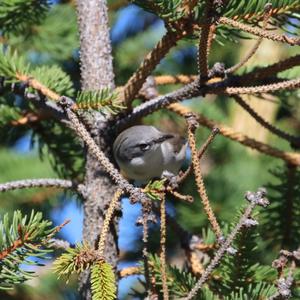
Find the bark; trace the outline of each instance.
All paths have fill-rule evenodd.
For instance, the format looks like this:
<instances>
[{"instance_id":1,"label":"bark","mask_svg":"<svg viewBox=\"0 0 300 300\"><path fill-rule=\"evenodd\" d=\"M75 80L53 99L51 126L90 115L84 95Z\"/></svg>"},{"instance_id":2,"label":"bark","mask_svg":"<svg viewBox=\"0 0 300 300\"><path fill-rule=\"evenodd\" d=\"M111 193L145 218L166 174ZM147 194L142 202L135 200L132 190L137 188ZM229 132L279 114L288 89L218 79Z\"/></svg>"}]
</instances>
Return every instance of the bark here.
<instances>
[{"instance_id":1,"label":"bark","mask_svg":"<svg viewBox=\"0 0 300 300\"><path fill-rule=\"evenodd\" d=\"M114 77L111 52L111 45L109 37L108 18L106 0L77 0L77 9L80 37L80 52L81 74L82 90L98 90L105 87L114 88ZM101 169L101 167L95 159L87 154L86 173L85 179L86 191L83 207L84 211L83 240L88 242L95 247L97 247L106 209L116 189L109 177ZM108 150L109 146L104 139L101 132L105 132L105 119L100 113L93 113L88 120L91 126L91 133L102 149ZM117 232L112 226L109 234L108 234L105 254L107 261L116 267L117 261ZM85 272L80 276L79 288L82 299L91 299L89 276L89 272Z\"/></svg>"}]
</instances>

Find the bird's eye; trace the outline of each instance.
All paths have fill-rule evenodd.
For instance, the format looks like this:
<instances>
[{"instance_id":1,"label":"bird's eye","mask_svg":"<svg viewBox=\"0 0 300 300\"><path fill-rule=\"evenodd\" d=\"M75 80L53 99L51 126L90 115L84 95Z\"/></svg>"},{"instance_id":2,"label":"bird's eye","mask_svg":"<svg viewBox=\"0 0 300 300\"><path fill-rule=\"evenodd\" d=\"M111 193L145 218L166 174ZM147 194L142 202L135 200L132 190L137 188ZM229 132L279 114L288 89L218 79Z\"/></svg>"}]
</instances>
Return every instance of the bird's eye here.
<instances>
[{"instance_id":1,"label":"bird's eye","mask_svg":"<svg viewBox=\"0 0 300 300\"><path fill-rule=\"evenodd\" d=\"M149 150L150 149L150 145L146 143L143 143L139 144L139 146L140 150L145 151Z\"/></svg>"}]
</instances>

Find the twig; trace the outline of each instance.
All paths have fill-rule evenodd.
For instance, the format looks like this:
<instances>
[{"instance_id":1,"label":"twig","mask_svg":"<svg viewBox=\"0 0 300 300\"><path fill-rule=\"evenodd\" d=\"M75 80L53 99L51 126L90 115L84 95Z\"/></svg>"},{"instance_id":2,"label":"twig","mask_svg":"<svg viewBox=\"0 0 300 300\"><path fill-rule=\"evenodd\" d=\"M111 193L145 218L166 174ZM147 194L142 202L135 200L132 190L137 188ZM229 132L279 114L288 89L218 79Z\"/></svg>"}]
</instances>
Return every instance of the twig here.
<instances>
[{"instance_id":1,"label":"twig","mask_svg":"<svg viewBox=\"0 0 300 300\"><path fill-rule=\"evenodd\" d=\"M31 87L40 92L47 97L53 100L57 101L60 99L60 95L51 90L44 85L40 82L34 78L31 77L23 74L17 73L16 76L17 79L26 83Z\"/></svg>"},{"instance_id":2,"label":"twig","mask_svg":"<svg viewBox=\"0 0 300 300\"><path fill-rule=\"evenodd\" d=\"M219 128L219 132L224 136L240 143L246 146L273 157L279 158L293 165L298 166L300 165L300 154L291 152L282 151L276 148L255 140L241 133L240 133L229 127L218 123L214 121L207 118L201 114L197 113L197 121L202 125L208 128L212 129L216 127ZM184 117L187 114L193 112L189 108L182 105L178 103L174 103L167 108L173 111Z\"/></svg>"},{"instance_id":3,"label":"twig","mask_svg":"<svg viewBox=\"0 0 300 300\"><path fill-rule=\"evenodd\" d=\"M239 96L237 95L233 95L234 100L243 108L260 124L274 134L288 141L293 145L299 147L300 147L300 137L297 137L287 133L274 126L267 121L261 116L248 104Z\"/></svg>"},{"instance_id":4,"label":"twig","mask_svg":"<svg viewBox=\"0 0 300 300\"><path fill-rule=\"evenodd\" d=\"M228 87L216 88L218 89L208 91L208 93L219 94L225 94L229 95L240 94L251 94L264 93L273 92L284 89L288 90L291 89L298 89L300 86L300 79L298 78L296 79L288 80L270 84L254 86L250 87Z\"/></svg>"},{"instance_id":5,"label":"twig","mask_svg":"<svg viewBox=\"0 0 300 300\"><path fill-rule=\"evenodd\" d=\"M194 199L193 198L191 195L183 195L171 188L167 188L167 191L172 195L180 200L187 202L192 203ZM176 183L179 184L179 182L177 179ZM180 178L181 180L181 177Z\"/></svg>"},{"instance_id":6,"label":"twig","mask_svg":"<svg viewBox=\"0 0 300 300\"><path fill-rule=\"evenodd\" d=\"M238 63L235 65L231 67L226 70L225 71L226 74L232 73L236 71L244 65L251 59L258 49L261 44L263 40L263 37L259 37L259 38L254 45L247 55ZM262 29L264 30L268 29L267 28L268 21L271 15L272 5L273 4L269 3L265 6L263 20L263 24Z\"/></svg>"},{"instance_id":7,"label":"twig","mask_svg":"<svg viewBox=\"0 0 300 300\"><path fill-rule=\"evenodd\" d=\"M198 49L198 70L200 77L200 85L204 84L208 78L208 57L210 49L209 48L210 44L209 42L210 30L212 19L213 1L211 0L206 0L205 13L205 24L202 25Z\"/></svg>"},{"instance_id":8,"label":"twig","mask_svg":"<svg viewBox=\"0 0 300 300\"><path fill-rule=\"evenodd\" d=\"M41 179L29 179L14 181L4 183L0 184L0 192L6 192L12 190L28 188L47 187L65 188L72 188L76 189L77 185L73 182L69 180L58 179L48 178L45 178Z\"/></svg>"},{"instance_id":9,"label":"twig","mask_svg":"<svg viewBox=\"0 0 300 300\"><path fill-rule=\"evenodd\" d=\"M171 104L198 96L202 96L206 94L223 94L227 95L240 94L246 94L265 93L283 89L297 89L300 85L300 79L287 80L265 85L250 87L233 87L239 80L243 80L243 76L236 76L223 80L217 79L217 82L213 79L201 87L197 79L191 83L175 91L155 98L145 102L133 109L132 113L127 114L127 115L115 123L116 127L119 130L131 124L138 119Z\"/></svg>"},{"instance_id":10,"label":"twig","mask_svg":"<svg viewBox=\"0 0 300 300\"><path fill-rule=\"evenodd\" d=\"M183 12L184 10L185 15L189 16L190 15L192 14L193 10L198 3L198 0L183 0L181 5L180 8Z\"/></svg>"},{"instance_id":11,"label":"twig","mask_svg":"<svg viewBox=\"0 0 300 300\"><path fill-rule=\"evenodd\" d=\"M138 69L131 77L126 84L124 88L124 94L125 102L126 106L129 106L131 102L141 88L147 78L155 68L160 61L168 52L172 47L176 45L177 41L183 37L187 32L183 32L179 34L175 32L171 31L167 31L167 32L158 43L156 46L145 58Z\"/></svg>"},{"instance_id":12,"label":"twig","mask_svg":"<svg viewBox=\"0 0 300 300\"><path fill-rule=\"evenodd\" d=\"M293 264L289 271L289 272L286 278L282 277L278 279L276 285L277 285L277 289L278 291L273 295L266 300L276 300L289 299L291 296L291 288L293 284L294 280L293 276L293 271L295 267L295 264Z\"/></svg>"},{"instance_id":13,"label":"twig","mask_svg":"<svg viewBox=\"0 0 300 300\"><path fill-rule=\"evenodd\" d=\"M22 237L20 234L20 237L13 241L11 241L11 245L8 247L3 249L0 253L0 261L4 259L17 249L23 247L26 243L29 247L30 244L33 247L39 247L43 246L47 243L49 243L50 239L58 232L67 224L71 221L70 220L66 220L60 225L55 227L55 228L52 233L47 236L42 242L33 244L32 241L32 236L36 233L29 230ZM19 229L17 230L20 230L21 224L19 224Z\"/></svg>"},{"instance_id":14,"label":"twig","mask_svg":"<svg viewBox=\"0 0 300 300\"><path fill-rule=\"evenodd\" d=\"M211 207L206 191L204 183L201 172L200 160L198 156L196 145L195 135L194 135L197 124L195 117L190 114L186 116L188 127L188 139L192 154L192 164L195 176L195 180L197 185L198 192L200 195L204 209L209 221L216 236L219 242L222 238L222 232L217 220Z\"/></svg>"},{"instance_id":15,"label":"twig","mask_svg":"<svg viewBox=\"0 0 300 300\"><path fill-rule=\"evenodd\" d=\"M142 250L144 266L144 274L145 278L146 290L149 294L150 296L151 290L151 284L149 267L148 248L148 221L149 211L148 206L145 202L142 205L142 217L143 235L142 239L143 243L143 250Z\"/></svg>"},{"instance_id":16,"label":"twig","mask_svg":"<svg viewBox=\"0 0 300 300\"><path fill-rule=\"evenodd\" d=\"M22 112L22 116L16 120L13 120L9 123L13 126L18 126L31 125L32 123L36 123L46 119L50 117L45 114L41 113L38 113L27 111L23 113Z\"/></svg>"},{"instance_id":17,"label":"twig","mask_svg":"<svg viewBox=\"0 0 300 300\"><path fill-rule=\"evenodd\" d=\"M160 235L161 233L160 240L160 258L161 276L162 280L163 298L164 300L168 300L169 299L169 295L167 281L167 277L166 256L166 203L165 194L161 196L160 211L161 218L160 222L161 226L160 227Z\"/></svg>"},{"instance_id":18,"label":"twig","mask_svg":"<svg viewBox=\"0 0 300 300\"><path fill-rule=\"evenodd\" d=\"M119 277L122 278L129 276L135 275L139 275L142 274L142 270L141 267L128 267L126 268L125 268L119 271Z\"/></svg>"},{"instance_id":19,"label":"twig","mask_svg":"<svg viewBox=\"0 0 300 300\"><path fill-rule=\"evenodd\" d=\"M105 214L105 217L101 231L98 247L99 256L105 257L104 256L105 247L107 239L107 235L109 231L109 226L115 210L118 204L120 198L123 192L121 189L118 189L115 193L113 197Z\"/></svg>"},{"instance_id":20,"label":"twig","mask_svg":"<svg viewBox=\"0 0 300 300\"><path fill-rule=\"evenodd\" d=\"M165 95L159 96L144 103L140 105L133 109L132 113L127 114L125 117L116 122L115 127L116 125L117 131L120 130L125 126L129 125L136 120L157 110L166 107L172 103L197 96L200 94L201 89L199 89L199 83L197 79L195 81L179 89L174 92L169 93Z\"/></svg>"},{"instance_id":21,"label":"twig","mask_svg":"<svg viewBox=\"0 0 300 300\"><path fill-rule=\"evenodd\" d=\"M61 249L66 250L71 247L71 245L68 241L60 239L52 238L49 240L49 244L51 248L57 249Z\"/></svg>"},{"instance_id":22,"label":"twig","mask_svg":"<svg viewBox=\"0 0 300 300\"><path fill-rule=\"evenodd\" d=\"M271 9L270 13L272 17L279 17L280 15L285 16L292 10L295 11L299 9L300 7L300 5L296 2L292 3L294 4L286 5L283 4L283 5L279 7L275 7ZM257 20L263 16L264 11L255 11L257 12L249 13L248 13L244 15L236 15L231 18L234 20L244 20L249 22L252 20Z\"/></svg>"},{"instance_id":23,"label":"twig","mask_svg":"<svg viewBox=\"0 0 300 300\"><path fill-rule=\"evenodd\" d=\"M160 85L175 84L188 84L194 81L198 78L198 75L163 75L159 76L155 76L154 78L156 85Z\"/></svg>"},{"instance_id":24,"label":"twig","mask_svg":"<svg viewBox=\"0 0 300 300\"><path fill-rule=\"evenodd\" d=\"M242 85L246 85L255 81L263 79L267 77L274 76L278 73L283 71L294 67L300 64L300 54L293 56L286 59L273 64L265 67L256 68L252 71L239 77L238 82Z\"/></svg>"},{"instance_id":25,"label":"twig","mask_svg":"<svg viewBox=\"0 0 300 300\"><path fill-rule=\"evenodd\" d=\"M217 134L219 133L219 129L216 127L217 128L213 128L211 133L205 142L198 151L197 155L200 161L201 159L208 148L208 147L212 142ZM187 170L182 174L179 177L177 181L178 184L182 183L188 176L192 170L192 166L189 166Z\"/></svg>"},{"instance_id":26,"label":"twig","mask_svg":"<svg viewBox=\"0 0 300 300\"><path fill-rule=\"evenodd\" d=\"M246 198L250 203L244 212L239 221L235 227L222 244L222 245L217 251L214 257L209 264L194 287L189 293L187 297L183 300L189 300L196 296L198 291L202 288L203 284L207 281L210 275L220 262L221 258L222 259L234 240L236 236L240 231L242 227L244 227L251 214L253 210L257 205L265 207L268 203L267 199L264 198L265 192L259 189L255 194L250 192L246 193Z\"/></svg>"},{"instance_id":27,"label":"twig","mask_svg":"<svg viewBox=\"0 0 300 300\"><path fill-rule=\"evenodd\" d=\"M238 22L226 17L220 17L219 19L219 23L231 26L240 30L265 38L275 41L288 44L291 45L300 45L300 39L298 38L291 38L285 35L281 35L270 32L256 27L254 27Z\"/></svg>"}]
</instances>

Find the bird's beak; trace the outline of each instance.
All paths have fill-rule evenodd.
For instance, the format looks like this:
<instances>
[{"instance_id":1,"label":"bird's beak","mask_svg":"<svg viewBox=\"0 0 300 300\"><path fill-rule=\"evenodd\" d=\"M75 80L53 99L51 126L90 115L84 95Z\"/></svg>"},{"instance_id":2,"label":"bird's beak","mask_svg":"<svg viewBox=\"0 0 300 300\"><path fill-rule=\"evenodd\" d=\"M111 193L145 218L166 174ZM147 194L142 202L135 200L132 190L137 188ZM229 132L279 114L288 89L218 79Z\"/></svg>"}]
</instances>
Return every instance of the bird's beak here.
<instances>
[{"instance_id":1,"label":"bird's beak","mask_svg":"<svg viewBox=\"0 0 300 300\"><path fill-rule=\"evenodd\" d=\"M167 140L170 139L174 138L174 135L170 134L166 134L162 136L154 141L156 143L162 143Z\"/></svg>"}]
</instances>

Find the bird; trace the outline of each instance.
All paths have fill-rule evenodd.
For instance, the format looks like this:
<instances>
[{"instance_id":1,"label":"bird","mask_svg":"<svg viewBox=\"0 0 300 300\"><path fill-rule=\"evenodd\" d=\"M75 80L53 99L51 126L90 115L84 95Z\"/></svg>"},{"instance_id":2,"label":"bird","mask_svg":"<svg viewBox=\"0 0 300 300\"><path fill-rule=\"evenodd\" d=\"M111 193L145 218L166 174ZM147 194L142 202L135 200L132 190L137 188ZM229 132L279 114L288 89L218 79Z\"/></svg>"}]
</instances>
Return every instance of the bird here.
<instances>
[{"instance_id":1,"label":"bird","mask_svg":"<svg viewBox=\"0 0 300 300\"><path fill-rule=\"evenodd\" d=\"M185 159L186 155L187 142L186 139L176 134L162 132L153 126L143 125L136 125L125 130L118 135L113 144L113 154L122 174L129 179L136 181L143 184L157 178L176 176L178 173Z\"/></svg>"}]
</instances>

